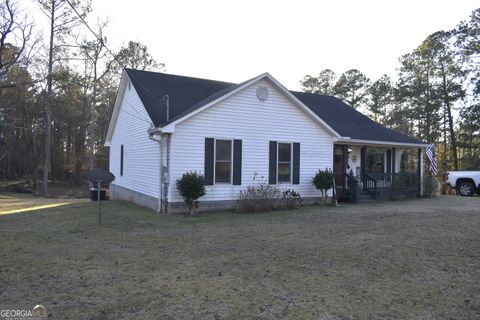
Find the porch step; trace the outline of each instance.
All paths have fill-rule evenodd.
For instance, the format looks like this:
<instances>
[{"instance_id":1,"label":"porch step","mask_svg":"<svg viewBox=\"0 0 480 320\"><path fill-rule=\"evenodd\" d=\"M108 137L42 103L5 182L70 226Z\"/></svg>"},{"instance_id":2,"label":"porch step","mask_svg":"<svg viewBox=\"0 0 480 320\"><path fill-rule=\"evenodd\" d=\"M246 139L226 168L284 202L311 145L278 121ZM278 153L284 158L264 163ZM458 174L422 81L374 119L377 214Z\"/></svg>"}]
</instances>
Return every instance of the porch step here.
<instances>
[{"instance_id":1,"label":"porch step","mask_svg":"<svg viewBox=\"0 0 480 320\"><path fill-rule=\"evenodd\" d=\"M369 192L362 190L358 190L357 193L357 203L367 203L374 202L375 200Z\"/></svg>"}]
</instances>

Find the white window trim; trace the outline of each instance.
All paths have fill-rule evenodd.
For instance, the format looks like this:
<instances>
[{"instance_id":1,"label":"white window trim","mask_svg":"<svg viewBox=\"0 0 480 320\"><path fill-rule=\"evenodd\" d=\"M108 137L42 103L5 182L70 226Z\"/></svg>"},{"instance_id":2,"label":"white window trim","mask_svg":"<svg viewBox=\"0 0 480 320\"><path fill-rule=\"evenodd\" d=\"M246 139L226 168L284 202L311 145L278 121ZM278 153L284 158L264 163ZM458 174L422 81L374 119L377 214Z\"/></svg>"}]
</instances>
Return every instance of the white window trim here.
<instances>
[{"instance_id":1,"label":"white window trim","mask_svg":"<svg viewBox=\"0 0 480 320\"><path fill-rule=\"evenodd\" d=\"M277 170L276 178L277 184L292 184L293 174L293 142L282 142L278 141L277 143L277 147L276 166L276 172ZM289 177L289 181L287 182L280 182L279 179L279 145L281 144L289 144L290 146L290 160L289 165L290 163ZM287 162L283 162L281 163L285 163Z\"/></svg>"},{"instance_id":2,"label":"white window trim","mask_svg":"<svg viewBox=\"0 0 480 320\"><path fill-rule=\"evenodd\" d=\"M213 185L233 185L233 159L234 139L230 138L214 138L214 160L213 181ZM216 182L216 165L217 161L216 156L217 151L216 148L216 144L217 140L224 141L230 141L231 145L231 157L230 164L231 162L230 173L230 181L228 182Z\"/></svg>"}]
</instances>

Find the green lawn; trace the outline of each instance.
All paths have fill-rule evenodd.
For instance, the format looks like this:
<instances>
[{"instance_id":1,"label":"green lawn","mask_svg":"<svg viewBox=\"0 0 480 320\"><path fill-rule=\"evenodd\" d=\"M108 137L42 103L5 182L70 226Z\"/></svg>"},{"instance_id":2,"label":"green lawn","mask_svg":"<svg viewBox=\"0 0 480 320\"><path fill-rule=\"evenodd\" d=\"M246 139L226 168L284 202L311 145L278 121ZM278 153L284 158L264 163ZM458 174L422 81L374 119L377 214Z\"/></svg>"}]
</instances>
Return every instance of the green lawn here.
<instances>
[{"instance_id":1,"label":"green lawn","mask_svg":"<svg viewBox=\"0 0 480 320\"><path fill-rule=\"evenodd\" d=\"M37 304L44 304L52 319L344 319L480 319L480 198L444 197L435 199L330 207L305 207L296 211L258 214L211 213L192 218L179 215L160 214L125 202L103 202L103 225L96 224L95 203L83 202L31 212L0 215L0 309L31 308Z\"/></svg>"}]
</instances>

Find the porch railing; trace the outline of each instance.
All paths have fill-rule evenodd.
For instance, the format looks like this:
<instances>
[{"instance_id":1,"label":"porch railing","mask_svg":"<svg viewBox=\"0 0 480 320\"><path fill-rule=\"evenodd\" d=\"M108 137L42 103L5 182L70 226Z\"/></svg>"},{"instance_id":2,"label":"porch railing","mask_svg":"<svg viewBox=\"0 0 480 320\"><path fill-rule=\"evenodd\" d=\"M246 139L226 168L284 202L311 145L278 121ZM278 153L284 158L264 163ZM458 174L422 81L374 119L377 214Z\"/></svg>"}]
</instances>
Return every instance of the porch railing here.
<instances>
[{"instance_id":1,"label":"porch railing","mask_svg":"<svg viewBox=\"0 0 480 320\"><path fill-rule=\"evenodd\" d=\"M409 194L412 195L416 195L418 188L418 176L413 173L369 173L365 175L364 189L370 193L371 193L374 198L378 196L379 193L389 192L390 196L392 199L400 195L405 195Z\"/></svg>"},{"instance_id":2,"label":"porch railing","mask_svg":"<svg viewBox=\"0 0 480 320\"><path fill-rule=\"evenodd\" d=\"M364 190L365 190L371 194L374 199L376 198L377 190L377 179L376 179L369 174L365 173L364 176Z\"/></svg>"},{"instance_id":3,"label":"porch railing","mask_svg":"<svg viewBox=\"0 0 480 320\"><path fill-rule=\"evenodd\" d=\"M413 189L417 187L417 181L418 179L417 174L411 173L368 173L368 176L372 179L376 180L378 189L386 189L391 188L396 186L408 189Z\"/></svg>"},{"instance_id":4,"label":"porch railing","mask_svg":"<svg viewBox=\"0 0 480 320\"><path fill-rule=\"evenodd\" d=\"M404 198L412 198L417 196L419 187L418 176L414 173L372 173L364 173L363 180L359 180L355 177L347 173L341 174L335 174L337 191L340 198L345 198L354 203L357 201L358 190L360 188L366 191L375 199L387 199L394 200Z\"/></svg>"},{"instance_id":5,"label":"porch railing","mask_svg":"<svg viewBox=\"0 0 480 320\"><path fill-rule=\"evenodd\" d=\"M347 199L354 204L357 200L357 194L359 185L359 181L353 176L347 173L334 173L334 175L336 186L337 197Z\"/></svg>"},{"instance_id":6,"label":"porch railing","mask_svg":"<svg viewBox=\"0 0 480 320\"><path fill-rule=\"evenodd\" d=\"M358 180L353 176L347 173L345 173L346 183L346 196L350 202L355 203L357 202L357 196Z\"/></svg>"}]
</instances>

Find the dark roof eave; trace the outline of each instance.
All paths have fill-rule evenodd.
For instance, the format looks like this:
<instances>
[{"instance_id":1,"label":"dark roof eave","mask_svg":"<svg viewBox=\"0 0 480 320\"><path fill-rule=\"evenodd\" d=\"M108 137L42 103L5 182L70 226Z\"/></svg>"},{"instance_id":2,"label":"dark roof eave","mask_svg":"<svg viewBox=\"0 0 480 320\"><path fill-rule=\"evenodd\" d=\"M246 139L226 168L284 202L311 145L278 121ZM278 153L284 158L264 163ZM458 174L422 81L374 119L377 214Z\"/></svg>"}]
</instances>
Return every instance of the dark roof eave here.
<instances>
[{"instance_id":1,"label":"dark roof eave","mask_svg":"<svg viewBox=\"0 0 480 320\"><path fill-rule=\"evenodd\" d=\"M424 148L429 146L430 144L424 142L420 140L408 142L403 141L387 140L378 140L362 139L358 139L347 137L342 137L335 140L336 143L343 144L365 145L378 146L389 146L393 147L397 146L401 147L418 148Z\"/></svg>"}]
</instances>

